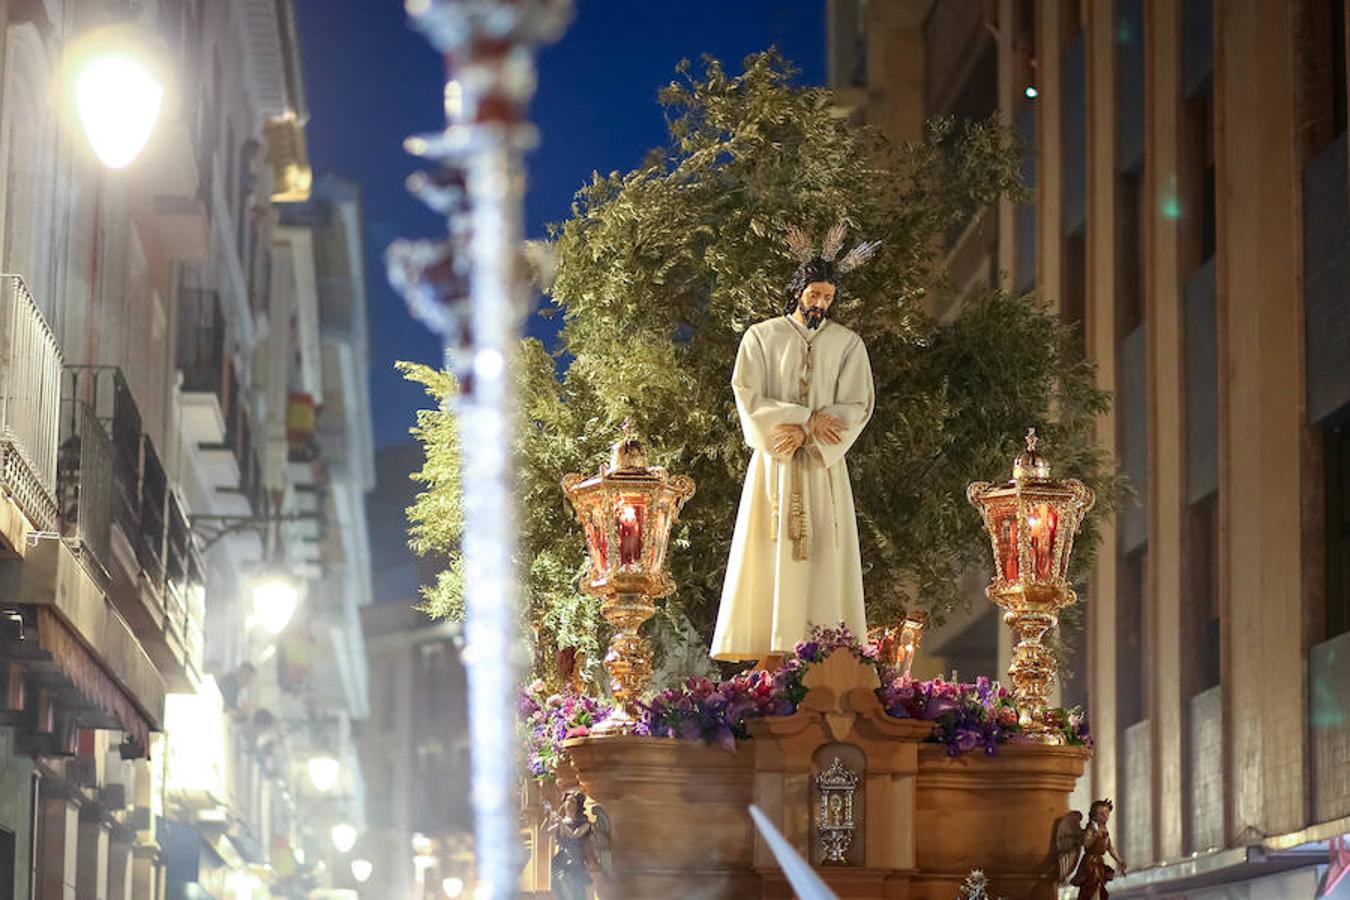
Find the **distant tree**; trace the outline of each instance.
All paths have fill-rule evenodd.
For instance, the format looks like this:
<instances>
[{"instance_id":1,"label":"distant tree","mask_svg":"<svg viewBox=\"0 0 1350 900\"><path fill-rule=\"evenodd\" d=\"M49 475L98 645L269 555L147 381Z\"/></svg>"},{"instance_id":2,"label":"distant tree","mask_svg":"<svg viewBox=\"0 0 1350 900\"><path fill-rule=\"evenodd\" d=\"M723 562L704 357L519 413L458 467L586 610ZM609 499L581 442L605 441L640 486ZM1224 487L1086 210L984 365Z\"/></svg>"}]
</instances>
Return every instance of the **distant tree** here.
<instances>
[{"instance_id":1,"label":"distant tree","mask_svg":"<svg viewBox=\"0 0 1350 900\"><path fill-rule=\"evenodd\" d=\"M1066 326L1033 297L1008 295L992 284L958 298L943 272L945 237L1004 196L1021 197L1017 138L991 123L934 122L925 141L894 145L875 129L854 124L826 89L793 87L789 66L773 50L746 58L742 75L732 77L712 58L695 71L685 62L661 97L670 139L633 172L596 176L576 194L570 219L551 230L556 263L547 311L562 315L561 346L554 357L537 340L523 340L513 365L521 400L517 453L524 616L534 633L536 670L547 673L559 649L577 647L596 663L604 637L596 601L578 592L584 541L558 486L565 472L594 470L628 417L634 421L654 461L695 478L698 488L682 516L669 560L679 588L652 627L658 643L673 649L679 634L711 635L747 456L728 380L745 327L779 313L794 264L781 241L788 223L821 233L843 216L853 237L882 240L879 256L848 279L834 315L865 338L878 390L875 417L848 457L858 509L869 621L890 621L904 608L924 607L938 619L963 602L957 577L971 565L988 564L989 543L963 492L968 481L1005 478L1027 428L1034 425L1058 474L1088 481L1109 507L1118 487L1110 461L1093 443L1094 420L1110 406ZM423 492L409 512L416 549L447 558L447 570L425 595L435 616L462 614L457 438L448 412L423 410L416 433L427 449ZM453 388L450 377L418 365L404 368L437 398ZM1093 555L1091 523L1074 557L1080 572ZM924 311L929 296L954 312L937 321Z\"/></svg>"}]
</instances>

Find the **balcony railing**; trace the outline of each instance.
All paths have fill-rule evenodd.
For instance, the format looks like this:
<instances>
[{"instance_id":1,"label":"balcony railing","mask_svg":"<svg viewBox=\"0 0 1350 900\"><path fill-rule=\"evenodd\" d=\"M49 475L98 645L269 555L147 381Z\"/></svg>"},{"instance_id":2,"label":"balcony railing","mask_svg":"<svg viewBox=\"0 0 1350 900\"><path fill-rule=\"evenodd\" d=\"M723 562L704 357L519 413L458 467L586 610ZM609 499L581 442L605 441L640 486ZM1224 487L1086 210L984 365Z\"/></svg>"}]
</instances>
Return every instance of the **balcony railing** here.
<instances>
[{"instance_id":1,"label":"balcony railing","mask_svg":"<svg viewBox=\"0 0 1350 900\"><path fill-rule=\"evenodd\" d=\"M65 370L63 396L88 406L111 438L113 450L112 521L119 526L129 542L135 545L139 536L141 512L141 467L142 421L138 406L120 370L112 366L68 366Z\"/></svg>"},{"instance_id":2,"label":"balcony railing","mask_svg":"<svg viewBox=\"0 0 1350 900\"><path fill-rule=\"evenodd\" d=\"M167 476L149 437L143 435L141 443L141 486L139 502L139 528L137 546L137 556L145 573L155 585L163 583L168 491Z\"/></svg>"},{"instance_id":3,"label":"balcony railing","mask_svg":"<svg viewBox=\"0 0 1350 900\"><path fill-rule=\"evenodd\" d=\"M195 671L200 672L204 638L204 568L203 561L179 497L176 492L168 496L165 550L166 622L183 646L187 663Z\"/></svg>"},{"instance_id":4,"label":"balcony railing","mask_svg":"<svg viewBox=\"0 0 1350 900\"><path fill-rule=\"evenodd\" d=\"M0 485L38 530L50 530L56 521L56 471L62 360L56 339L20 276L2 275L0 279Z\"/></svg>"},{"instance_id":5,"label":"balcony railing","mask_svg":"<svg viewBox=\"0 0 1350 900\"><path fill-rule=\"evenodd\" d=\"M114 452L112 442L103 425L89 406L72 398L62 400L61 415L62 440L58 462L58 502L63 536L76 542L77 548L107 576L112 562L111 535L114 468Z\"/></svg>"}]
</instances>

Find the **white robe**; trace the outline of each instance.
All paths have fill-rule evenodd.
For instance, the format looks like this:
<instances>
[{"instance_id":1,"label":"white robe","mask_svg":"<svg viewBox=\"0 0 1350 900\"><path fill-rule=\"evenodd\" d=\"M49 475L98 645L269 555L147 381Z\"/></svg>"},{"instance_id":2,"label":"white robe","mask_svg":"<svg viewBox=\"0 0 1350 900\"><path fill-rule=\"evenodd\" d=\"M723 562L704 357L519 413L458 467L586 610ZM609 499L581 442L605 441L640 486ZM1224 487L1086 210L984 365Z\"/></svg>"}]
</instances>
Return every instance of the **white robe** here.
<instances>
[{"instance_id":1,"label":"white robe","mask_svg":"<svg viewBox=\"0 0 1350 900\"><path fill-rule=\"evenodd\" d=\"M843 622L861 639L867 635L857 522L845 455L870 419L874 405L873 379L865 346L856 333L828 319L813 332L785 315L750 327L742 339L731 381L746 442L753 450L742 493L711 652L714 659L760 659L772 653L789 653L814 625L833 627ZM817 409L838 418L844 425L840 444L808 443L789 459L770 455L769 447L775 427L782 424L804 425ZM791 520L794 468L807 530L801 545L807 559L797 558Z\"/></svg>"}]
</instances>

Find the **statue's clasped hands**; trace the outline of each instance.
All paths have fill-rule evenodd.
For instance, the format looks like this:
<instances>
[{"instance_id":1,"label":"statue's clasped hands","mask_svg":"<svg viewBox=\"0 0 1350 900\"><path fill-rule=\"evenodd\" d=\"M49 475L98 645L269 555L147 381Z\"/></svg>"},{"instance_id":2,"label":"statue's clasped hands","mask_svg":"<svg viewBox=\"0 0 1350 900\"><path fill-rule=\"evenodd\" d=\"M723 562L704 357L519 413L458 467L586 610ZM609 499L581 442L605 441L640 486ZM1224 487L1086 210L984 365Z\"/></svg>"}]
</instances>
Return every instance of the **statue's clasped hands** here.
<instances>
[{"instance_id":1,"label":"statue's clasped hands","mask_svg":"<svg viewBox=\"0 0 1350 900\"><path fill-rule=\"evenodd\" d=\"M769 450L775 456L789 457L807 442L808 438L827 445L837 445L842 441L843 423L838 418L823 412L818 411L813 413L805 426L792 424L779 425L774 430L770 439Z\"/></svg>"}]
</instances>

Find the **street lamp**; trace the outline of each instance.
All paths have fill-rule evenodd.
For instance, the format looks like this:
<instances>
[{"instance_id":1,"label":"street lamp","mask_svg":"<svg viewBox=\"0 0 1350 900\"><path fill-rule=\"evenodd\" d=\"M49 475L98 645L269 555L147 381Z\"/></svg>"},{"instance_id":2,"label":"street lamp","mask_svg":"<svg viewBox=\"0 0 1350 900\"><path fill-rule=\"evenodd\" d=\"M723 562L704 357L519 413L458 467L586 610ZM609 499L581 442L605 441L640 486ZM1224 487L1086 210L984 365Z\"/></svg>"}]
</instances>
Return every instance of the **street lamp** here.
<instances>
[{"instance_id":1,"label":"street lamp","mask_svg":"<svg viewBox=\"0 0 1350 900\"><path fill-rule=\"evenodd\" d=\"M442 879L442 889L447 898L457 898L461 896L465 887L464 882L461 878L453 876Z\"/></svg>"},{"instance_id":2,"label":"street lamp","mask_svg":"<svg viewBox=\"0 0 1350 900\"><path fill-rule=\"evenodd\" d=\"M73 44L70 51L71 79L76 111L84 131L96 155L109 169L122 169L129 165L146 145L157 121L164 100L165 87L156 62L159 55L152 41L131 25L117 25L98 29L87 34Z\"/></svg>"},{"instance_id":3,"label":"street lamp","mask_svg":"<svg viewBox=\"0 0 1350 900\"><path fill-rule=\"evenodd\" d=\"M345 822L332 827L330 834L333 843L338 852L345 854L354 848L357 838L357 831L355 827Z\"/></svg>"},{"instance_id":4,"label":"street lamp","mask_svg":"<svg viewBox=\"0 0 1350 900\"><path fill-rule=\"evenodd\" d=\"M254 620L270 634L278 635L286 628L300 603L300 590L294 579L283 573L274 571L262 574L255 579L252 586L253 614Z\"/></svg>"},{"instance_id":5,"label":"street lamp","mask_svg":"<svg viewBox=\"0 0 1350 900\"><path fill-rule=\"evenodd\" d=\"M307 763L308 774L312 783L316 789L323 793L327 793L336 785L340 772L340 765L338 760L329 756L317 756L309 759Z\"/></svg>"},{"instance_id":6,"label":"street lamp","mask_svg":"<svg viewBox=\"0 0 1350 900\"><path fill-rule=\"evenodd\" d=\"M373 868L372 862L366 859L353 859L350 866L353 878L359 883L364 883L368 881L372 874Z\"/></svg>"}]
</instances>

